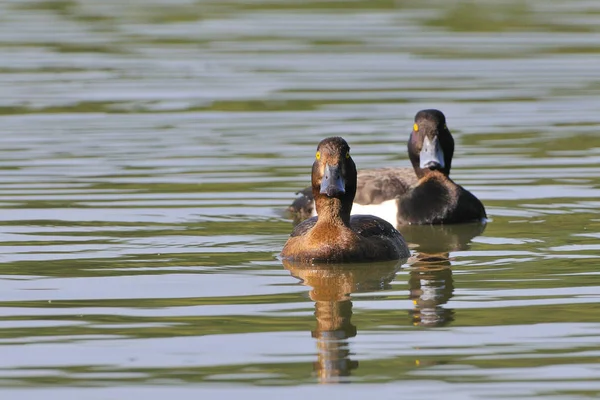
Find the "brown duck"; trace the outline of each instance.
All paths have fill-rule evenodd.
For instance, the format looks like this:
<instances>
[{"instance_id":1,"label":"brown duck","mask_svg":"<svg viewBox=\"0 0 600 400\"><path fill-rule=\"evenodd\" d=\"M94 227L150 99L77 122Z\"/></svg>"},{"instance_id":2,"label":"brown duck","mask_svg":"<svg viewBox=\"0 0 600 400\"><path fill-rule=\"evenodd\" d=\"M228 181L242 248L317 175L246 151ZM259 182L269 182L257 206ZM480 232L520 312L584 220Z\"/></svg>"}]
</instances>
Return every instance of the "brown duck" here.
<instances>
[{"instance_id":1,"label":"brown duck","mask_svg":"<svg viewBox=\"0 0 600 400\"><path fill-rule=\"evenodd\" d=\"M281 253L281 258L299 261L346 262L381 261L402 259L409 256L409 250L402 236L391 224L380 218L369 215L350 216L352 206L356 191L357 179L356 166L350 155L350 148L342 137L331 137L321 141L318 146L315 160L312 167L312 193L318 216L312 217L297 225L285 245Z\"/></svg>"}]
</instances>

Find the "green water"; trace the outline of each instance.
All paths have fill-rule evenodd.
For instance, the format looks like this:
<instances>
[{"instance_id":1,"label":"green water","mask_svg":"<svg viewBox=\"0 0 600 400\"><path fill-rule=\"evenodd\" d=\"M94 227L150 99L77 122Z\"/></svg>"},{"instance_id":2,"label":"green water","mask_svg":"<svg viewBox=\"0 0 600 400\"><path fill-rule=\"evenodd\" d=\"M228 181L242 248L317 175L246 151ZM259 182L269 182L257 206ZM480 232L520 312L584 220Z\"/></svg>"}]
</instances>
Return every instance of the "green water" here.
<instances>
[{"instance_id":1,"label":"green water","mask_svg":"<svg viewBox=\"0 0 600 400\"><path fill-rule=\"evenodd\" d=\"M196 398L399 398L592 398L600 394L600 215L600 4L588 1L323 1L61 0L57 1L0 1L0 396L1 398L47 399ZM444 110L456 143L452 177L484 201L490 220L486 226L403 228L414 254L405 264L334 269L286 267L276 258L293 226L284 210L307 183L317 142L328 135L345 136L358 167L409 166L405 146L415 112L426 107Z\"/></svg>"}]
</instances>

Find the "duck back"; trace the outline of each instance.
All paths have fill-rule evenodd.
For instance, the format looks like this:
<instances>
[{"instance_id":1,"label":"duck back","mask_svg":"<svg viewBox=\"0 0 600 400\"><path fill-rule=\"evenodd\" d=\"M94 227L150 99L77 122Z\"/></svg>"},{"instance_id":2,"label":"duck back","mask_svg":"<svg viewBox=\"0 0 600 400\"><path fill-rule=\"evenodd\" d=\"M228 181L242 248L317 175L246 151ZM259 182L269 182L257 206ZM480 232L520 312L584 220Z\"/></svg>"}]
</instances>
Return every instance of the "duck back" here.
<instances>
[{"instance_id":1,"label":"duck back","mask_svg":"<svg viewBox=\"0 0 600 400\"><path fill-rule=\"evenodd\" d=\"M418 182L414 169L410 168L380 168L376 169L370 169L359 171L358 176L358 180L357 191L354 202L361 205L374 204L379 204L402 195L409 191L411 187Z\"/></svg>"},{"instance_id":2,"label":"duck back","mask_svg":"<svg viewBox=\"0 0 600 400\"><path fill-rule=\"evenodd\" d=\"M351 262L379 261L394 260L410 257L410 253L402 235L388 222L380 218L368 215L355 215L350 218L349 227L319 229L317 225L318 217L312 217L302 222L295 227L281 254L283 258L302 261Z\"/></svg>"}]
</instances>

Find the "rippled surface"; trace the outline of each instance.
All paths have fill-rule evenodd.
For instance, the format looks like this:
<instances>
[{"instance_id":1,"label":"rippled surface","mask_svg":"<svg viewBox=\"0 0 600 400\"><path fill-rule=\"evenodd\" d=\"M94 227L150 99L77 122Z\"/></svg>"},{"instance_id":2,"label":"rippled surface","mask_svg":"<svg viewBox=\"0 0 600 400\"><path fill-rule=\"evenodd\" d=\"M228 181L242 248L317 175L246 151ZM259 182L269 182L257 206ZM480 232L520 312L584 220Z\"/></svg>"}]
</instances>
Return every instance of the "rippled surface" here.
<instances>
[{"instance_id":1,"label":"rippled surface","mask_svg":"<svg viewBox=\"0 0 600 400\"><path fill-rule=\"evenodd\" d=\"M465 2L352 1L344 2L265 1L55 0L0 2L0 263L0 392L28 398L94 398L240 396L251 398L395 397L400 393L413 398L560 398L593 397L600 393L599 262L600 244L600 4L591 1ZM325 136L342 135L349 141L358 168L408 164L404 146L417 109L434 107L445 111L457 144L452 177L484 201L491 219L487 226L417 227L403 230L415 253L404 265L337 268L284 266L276 257L292 227L284 209L307 182L316 144Z\"/></svg>"}]
</instances>

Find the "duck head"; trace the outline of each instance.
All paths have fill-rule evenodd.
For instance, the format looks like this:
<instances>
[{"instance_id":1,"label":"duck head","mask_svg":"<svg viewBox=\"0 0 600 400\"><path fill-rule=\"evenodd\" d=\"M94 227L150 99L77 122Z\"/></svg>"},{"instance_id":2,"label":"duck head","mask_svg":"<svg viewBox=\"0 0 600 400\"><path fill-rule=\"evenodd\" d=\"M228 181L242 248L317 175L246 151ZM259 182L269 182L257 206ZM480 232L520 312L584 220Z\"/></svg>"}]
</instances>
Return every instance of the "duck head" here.
<instances>
[{"instance_id":1,"label":"duck head","mask_svg":"<svg viewBox=\"0 0 600 400\"><path fill-rule=\"evenodd\" d=\"M452 136L446 125L446 120L444 115L441 111L433 109L419 111L415 116L413 128L408 143L408 151L411 162L418 178L421 178L432 171L439 171L449 176L454 149L454 141Z\"/></svg>"},{"instance_id":2,"label":"duck head","mask_svg":"<svg viewBox=\"0 0 600 400\"><path fill-rule=\"evenodd\" d=\"M312 169L312 190L319 218L340 217L345 222L349 221L353 201L355 196L357 184L357 173L355 164L350 155L350 147L342 137L331 137L323 140L319 143Z\"/></svg>"}]
</instances>

